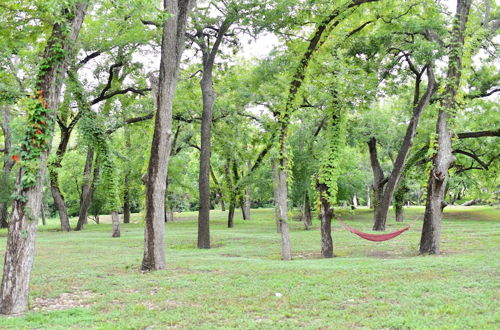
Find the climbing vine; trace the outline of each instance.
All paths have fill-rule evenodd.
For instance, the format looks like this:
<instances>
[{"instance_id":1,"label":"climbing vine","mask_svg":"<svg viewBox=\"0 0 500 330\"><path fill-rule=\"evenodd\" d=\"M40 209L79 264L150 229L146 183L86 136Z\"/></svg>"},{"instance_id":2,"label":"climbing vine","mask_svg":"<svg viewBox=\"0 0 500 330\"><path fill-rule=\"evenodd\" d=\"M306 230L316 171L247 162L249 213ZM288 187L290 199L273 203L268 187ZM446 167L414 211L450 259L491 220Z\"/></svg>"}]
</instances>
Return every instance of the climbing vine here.
<instances>
[{"instance_id":1,"label":"climbing vine","mask_svg":"<svg viewBox=\"0 0 500 330\"><path fill-rule=\"evenodd\" d=\"M341 159L346 141L346 116L343 109L339 106L335 105L333 109L331 118L325 133L325 138L326 144L321 155L319 170L317 176L317 184L324 184L327 188L327 200L333 205L337 199L338 188L337 181L341 172L340 167Z\"/></svg>"}]
</instances>

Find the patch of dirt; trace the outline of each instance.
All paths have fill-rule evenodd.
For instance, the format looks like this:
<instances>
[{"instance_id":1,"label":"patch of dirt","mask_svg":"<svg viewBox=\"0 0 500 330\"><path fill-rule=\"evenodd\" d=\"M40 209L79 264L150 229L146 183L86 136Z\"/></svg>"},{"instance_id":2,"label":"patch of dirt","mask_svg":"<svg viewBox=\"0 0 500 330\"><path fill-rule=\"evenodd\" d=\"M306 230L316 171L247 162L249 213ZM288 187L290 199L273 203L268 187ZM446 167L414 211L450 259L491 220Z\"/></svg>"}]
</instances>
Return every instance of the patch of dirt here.
<instances>
[{"instance_id":1,"label":"patch of dirt","mask_svg":"<svg viewBox=\"0 0 500 330\"><path fill-rule=\"evenodd\" d=\"M63 293L59 296L54 298L35 298L32 305L32 310L37 311L46 311L63 310L78 307L88 307L93 304L88 301L94 297L94 293L91 291L77 291L72 293Z\"/></svg>"}]
</instances>

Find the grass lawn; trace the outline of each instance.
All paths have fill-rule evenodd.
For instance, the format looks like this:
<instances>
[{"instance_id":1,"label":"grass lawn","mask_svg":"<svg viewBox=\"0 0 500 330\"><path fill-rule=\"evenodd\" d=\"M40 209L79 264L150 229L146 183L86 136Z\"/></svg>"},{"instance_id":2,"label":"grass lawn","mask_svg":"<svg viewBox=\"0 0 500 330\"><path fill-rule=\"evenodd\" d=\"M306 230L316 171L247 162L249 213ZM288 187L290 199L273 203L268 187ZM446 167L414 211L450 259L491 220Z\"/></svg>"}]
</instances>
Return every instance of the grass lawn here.
<instances>
[{"instance_id":1,"label":"grass lawn","mask_svg":"<svg viewBox=\"0 0 500 330\"><path fill-rule=\"evenodd\" d=\"M499 285L500 209L492 207L446 208L442 234L442 256L417 256L421 222L395 239L379 243L366 241L346 231L338 224L333 225L334 252L337 257L332 259L319 259L320 241L317 219L312 230L305 232L299 222L291 221L291 235L294 260L286 263L280 260L280 237L275 231L272 209L252 210L252 221L242 221L239 213L233 229L225 228L225 213L213 210L211 224L212 250L196 250L196 212L179 214L176 222L167 224L166 235L168 270L143 274L138 270L143 254L143 226L139 223L140 215L134 215L135 223L121 226L122 238L111 238L111 224L88 225L83 232L59 233L57 219L50 219L48 225L40 228L30 294L31 311L22 317L0 317L0 328L26 328L49 329L86 328L110 329L219 328L464 328L497 328L499 323ZM366 231L371 227L371 211L359 208L355 213L344 211L344 220L354 227ZM406 208L407 223L423 212L423 208ZM6 230L0 230L0 251L3 255L6 243ZM388 232L403 227L390 218Z\"/></svg>"}]
</instances>

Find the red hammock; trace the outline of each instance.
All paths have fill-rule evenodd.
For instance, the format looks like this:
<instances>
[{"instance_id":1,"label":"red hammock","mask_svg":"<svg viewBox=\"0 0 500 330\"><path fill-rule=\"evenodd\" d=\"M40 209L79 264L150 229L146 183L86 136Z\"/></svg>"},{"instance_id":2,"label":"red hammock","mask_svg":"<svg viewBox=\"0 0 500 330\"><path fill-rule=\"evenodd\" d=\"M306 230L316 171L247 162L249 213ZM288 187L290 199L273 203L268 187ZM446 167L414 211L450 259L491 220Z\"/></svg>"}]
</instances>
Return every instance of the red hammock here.
<instances>
[{"instance_id":1,"label":"red hammock","mask_svg":"<svg viewBox=\"0 0 500 330\"><path fill-rule=\"evenodd\" d=\"M337 219L338 222L342 224L345 229L367 240L376 242L385 241L389 240L398 236L405 231L406 231L412 226L410 225L400 230L391 233L385 234L371 234L362 232L352 228L343 222Z\"/></svg>"}]
</instances>

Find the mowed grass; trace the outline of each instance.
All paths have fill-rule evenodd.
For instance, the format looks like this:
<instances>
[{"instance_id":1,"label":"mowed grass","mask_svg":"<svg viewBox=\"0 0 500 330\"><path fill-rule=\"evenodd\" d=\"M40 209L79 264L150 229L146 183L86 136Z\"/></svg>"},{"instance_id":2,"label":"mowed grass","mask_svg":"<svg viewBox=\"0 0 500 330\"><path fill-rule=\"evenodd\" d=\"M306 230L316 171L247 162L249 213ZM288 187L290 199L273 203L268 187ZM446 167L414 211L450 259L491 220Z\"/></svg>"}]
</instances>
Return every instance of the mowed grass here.
<instances>
[{"instance_id":1,"label":"mowed grass","mask_svg":"<svg viewBox=\"0 0 500 330\"><path fill-rule=\"evenodd\" d=\"M0 328L34 328L41 329L96 328L100 329L229 328L287 329L296 328L497 328L499 323L499 276L500 209L493 207L446 208L442 227L442 256L417 256L421 220L409 231L390 241L378 243L366 241L346 231L338 224L333 225L334 251L337 257L332 259L319 259L320 237L316 218L313 230L304 231L300 222L291 221L291 235L294 261L280 261L280 237L276 232L272 209L252 210L252 221L243 221L238 214L234 229L225 229L227 213L216 211L211 212L212 250L196 250L197 223L195 212L177 215L177 221L166 225L166 255L169 270L143 274L139 270L143 249L143 228L140 214L134 215L135 223L121 226L122 238L111 238L110 224L88 225L83 232L62 233L54 230L59 226L55 218L38 232L35 264L32 278L30 299L33 309L22 317L0 317ZM341 217L354 227L368 232L371 227L371 210L360 209L353 212L344 210ZM405 210L408 223L423 213L423 208L413 207ZM0 253L4 253L6 230L0 232ZM388 232L403 227L390 218ZM66 309L51 310L56 302Z\"/></svg>"}]
</instances>

